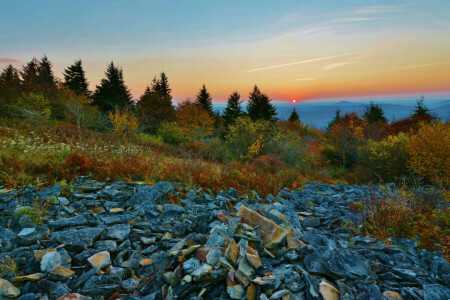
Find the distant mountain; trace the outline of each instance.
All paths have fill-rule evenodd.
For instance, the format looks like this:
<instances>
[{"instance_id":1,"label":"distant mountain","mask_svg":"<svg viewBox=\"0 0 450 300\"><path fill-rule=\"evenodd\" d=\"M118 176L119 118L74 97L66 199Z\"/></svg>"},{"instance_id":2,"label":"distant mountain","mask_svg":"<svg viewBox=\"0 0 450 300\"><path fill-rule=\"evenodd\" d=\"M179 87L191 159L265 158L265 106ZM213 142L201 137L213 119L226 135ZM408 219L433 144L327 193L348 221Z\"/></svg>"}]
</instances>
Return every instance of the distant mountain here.
<instances>
[{"instance_id":1,"label":"distant mountain","mask_svg":"<svg viewBox=\"0 0 450 300\"><path fill-rule=\"evenodd\" d=\"M298 113L302 121L315 127L320 128L324 128L333 117L337 109L340 109L342 114L354 112L362 114L369 102L338 101L340 102L303 102L294 104L290 103L273 103L277 110L277 117L282 120L287 120L294 107ZM385 114L389 121L401 119L409 116L414 109L415 104L415 100L399 100L387 102L377 102L384 109ZM450 100L430 100L425 102L432 114L439 118L446 120L450 120ZM214 104L214 109L222 112L225 108L227 104Z\"/></svg>"}]
</instances>

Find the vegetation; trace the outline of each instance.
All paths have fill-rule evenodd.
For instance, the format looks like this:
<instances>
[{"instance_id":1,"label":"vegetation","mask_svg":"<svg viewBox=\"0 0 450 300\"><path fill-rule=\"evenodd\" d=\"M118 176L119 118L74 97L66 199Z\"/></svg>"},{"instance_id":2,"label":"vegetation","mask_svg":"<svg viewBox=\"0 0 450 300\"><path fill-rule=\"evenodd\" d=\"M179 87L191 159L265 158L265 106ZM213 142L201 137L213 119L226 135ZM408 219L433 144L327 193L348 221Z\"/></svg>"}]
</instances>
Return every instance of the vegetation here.
<instances>
[{"instance_id":1,"label":"vegetation","mask_svg":"<svg viewBox=\"0 0 450 300\"><path fill-rule=\"evenodd\" d=\"M450 174L450 125L434 119L420 99L410 117L388 123L380 106L371 102L362 117L355 113L342 115L338 110L324 131L312 128L301 122L297 112L293 111L288 121L277 120L275 107L271 103L271 99L255 85L249 95L247 111L243 110L241 96L236 92L231 93L223 116L212 111L212 97L203 84L195 101L186 100L174 106L167 75L163 72L151 82L139 100L133 101L123 79L122 70L111 63L108 67L105 78L92 94L89 89L80 60L64 70L64 82L55 78L50 60L44 56L41 60L33 59L24 66L20 72L12 66L7 66L0 75L0 186L17 188L27 184L54 183L89 174L100 180L142 181L150 184L163 180L204 187L213 191L233 187L242 193L277 194L282 187L297 188L307 181L361 183L367 184L393 182L404 186L404 194L394 198L371 199L361 204L365 214L364 228L367 234L383 239L400 236L419 238L423 245L432 249L433 243L444 243L443 237L448 235L448 190ZM443 200L436 201L427 196L417 199L410 197L408 190L419 186L443 190ZM38 223L40 216L27 211Z\"/></svg>"}]
</instances>

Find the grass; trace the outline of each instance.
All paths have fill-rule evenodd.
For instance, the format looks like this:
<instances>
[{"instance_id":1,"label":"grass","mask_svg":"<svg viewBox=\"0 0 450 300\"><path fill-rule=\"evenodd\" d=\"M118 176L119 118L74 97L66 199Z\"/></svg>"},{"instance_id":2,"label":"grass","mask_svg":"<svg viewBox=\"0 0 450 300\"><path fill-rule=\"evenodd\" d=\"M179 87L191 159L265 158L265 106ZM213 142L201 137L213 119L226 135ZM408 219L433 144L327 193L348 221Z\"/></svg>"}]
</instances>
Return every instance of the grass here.
<instances>
[{"instance_id":1,"label":"grass","mask_svg":"<svg viewBox=\"0 0 450 300\"><path fill-rule=\"evenodd\" d=\"M41 181L53 184L62 180L73 181L77 176L90 174L100 181L109 179L129 181L138 181L150 184L160 181L169 181L190 186L199 186L216 191L234 186L241 194L256 191L261 195L278 192L282 187L297 188L306 182L317 181L328 183L339 182L322 173L303 172L296 167L284 166L280 168L267 170L251 164L225 159L219 155L206 155L188 147L173 147L163 143L159 139L139 134L134 136L126 137L110 132L98 132L84 129L78 130L75 126L65 123L57 123L35 126L19 121L8 120L0 120L0 184L12 188L18 188L27 184L38 185Z\"/></svg>"},{"instance_id":2,"label":"grass","mask_svg":"<svg viewBox=\"0 0 450 300\"><path fill-rule=\"evenodd\" d=\"M387 242L389 238L394 237L410 238L419 241L418 246L431 251L444 250L436 244L447 245L449 241L447 237L450 235L450 204L448 191L440 192L428 191L422 194L417 191L414 192L403 189L394 194L390 193L383 197L375 197L372 199L367 199L358 205L353 205L352 209L356 212L362 213L364 218L362 226L363 231L368 235L380 240Z\"/></svg>"},{"instance_id":3,"label":"grass","mask_svg":"<svg viewBox=\"0 0 450 300\"><path fill-rule=\"evenodd\" d=\"M14 260L15 259L9 258L3 258L1 259L0 260L0 278L1 278L12 272L13 272L17 275L19 273L19 269L17 265Z\"/></svg>"}]
</instances>

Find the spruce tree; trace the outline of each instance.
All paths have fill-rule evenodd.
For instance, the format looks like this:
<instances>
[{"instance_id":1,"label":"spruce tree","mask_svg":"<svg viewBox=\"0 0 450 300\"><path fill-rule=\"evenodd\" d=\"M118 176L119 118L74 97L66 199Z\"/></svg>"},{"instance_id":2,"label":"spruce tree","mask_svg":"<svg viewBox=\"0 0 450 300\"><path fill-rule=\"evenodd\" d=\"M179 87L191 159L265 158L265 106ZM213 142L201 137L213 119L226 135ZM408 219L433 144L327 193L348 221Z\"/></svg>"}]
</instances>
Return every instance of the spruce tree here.
<instances>
[{"instance_id":1,"label":"spruce tree","mask_svg":"<svg viewBox=\"0 0 450 300\"><path fill-rule=\"evenodd\" d=\"M46 55L44 55L41 60L40 60L37 68L39 85L40 85L40 88L44 94L50 92L49 90L54 90L56 87L56 83L54 74L52 69L52 65Z\"/></svg>"},{"instance_id":2,"label":"spruce tree","mask_svg":"<svg viewBox=\"0 0 450 300\"><path fill-rule=\"evenodd\" d=\"M205 86L205 84L204 83L202 87L199 91L196 98L196 103L202 106L205 110L209 112L211 116L214 116L213 108L212 103L212 99L210 94L207 90Z\"/></svg>"},{"instance_id":3,"label":"spruce tree","mask_svg":"<svg viewBox=\"0 0 450 300\"><path fill-rule=\"evenodd\" d=\"M132 104L132 100L130 92L124 82L122 69L115 66L112 61L108 66L105 74L106 78L102 79L100 85L97 86L93 98L92 104L97 105L102 112L105 113L112 111L116 108L123 109L127 107Z\"/></svg>"},{"instance_id":4,"label":"spruce tree","mask_svg":"<svg viewBox=\"0 0 450 300\"><path fill-rule=\"evenodd\" d=\"M295 108L294 108L288 119L289 122L293 122L301 120L300 119L298 114L295 109Z\"/></svg>"},{"instance_id":5,"label":"spruce tree","mask_svg":"<svg viewBox=\"0 0 450 300\"><path fill-rule=\"evenodd\" d=\"M151 93L159 93L161 92L161 88L160 79L159 81L156 77L156 75L153 79L151 86Z\"/></svg>"},{"instance_id":6,"label":"spruce tree","mask_svg":"<svg viewBox=\"0 0 450 300\"><path fill-rule=\"evenodd\" d=\"M271 99L266 95L262 93L256 85L255 85L252 91L249 96L249 102L247 108L248 114L253 121L261 119L270 120L275 120L276 113L276 109L271 103Z\"/></svg>"},{"instance_id":7,"label":"spruce tree","mask_svg":"<svg viewBox=\"0 0 450 300\"><path fill-rule=\"evenodd\" d=\"M153 94L152 93L152 92L149 86L147 86L144 92L144 96L147 95Z\"/></svg>"},{"instance_id":8,"label":"spruce tree","mask_svg":"<svg viewBox=\"0 0 450 300\"><path fill-rule=\"evenodd\" d=\"M430 110L425 106L424 101L424 97L422 96L421 98L416 101L415 109L414 110L412 116L430 116L429 112Z\"/></svg>"},{"instance_id":9,"label":"spruce tree","mask_svg":"<svg viewBox=\"0 0 450 300\"><path fill-rule=\"evenodd\" d=\"M83 95L87 97L91 96L90 95L90 91L88 89L88 84L87 80L85 76L85 72L82 66L82 60L77 60L70 66L65 69L63 73L64 79L64 84L70 89L77 95Z\"/></svg>"},{"instance_id":10,"label":"spruce tree","mask_svg":"<svg viewBox=\"0 0 450 300\"><path fill-rule=\"evenodd\" d=\"M169 86L168 79L168 78L164 72L163 71L160 75L159 83L160 91L162 94L172 99L171 92L172 91Z\"/></svg>"},{"instance_id":11,"label":"spruce tree","mask_svg":"<svg viewBox=\"0 0 450 300\"><path fill-rule=\"evenodd\" d=\"M338 108L335 113L335 115L333 119L327 124L326 131L328 132L332 129L333 125L334 125L339 122L342 118L341 113L340 115L340 111Z\"/></svg>"},{"instance_id":12,"label":"spruce tree","mask_svg":"<svg viewBox=\"0 0 450 300\"><path fill-rule=\"evenodd\" d=\"M32 59L32 60L23 66L21 72L20 70L20 74L22 78L22 83L23 91L26 93L35 92L39 92L39 82L38 69L39 61L35 58Z\"/></svg>"},{"instance_id":13,"label":"spruce tree","mask_svg":"<svg viewBox=\"0 0 450 300\"><path fill-rule=\"evenodd\" d=\"M0 75L0 98L9 103L13 102L20 94L21 90L21 81L18 70L10 64L4 69Z\"/></svg>"},{"instance_id":14,"label":"spruce tree","mask_svg":"<svg viewBox=\"0 0 450 300\"><path fill-rule=\"evenodd\" d=\"M387 123L388 121L384 114L384 112L382 108L379 104L376 104L372 101L370 101L369 106L366 107L364 114L364 120L368 122L370 124L377 122L382 122Z\"/></svg>"},{"instance_id":15,"label":"spruce tree","mask_svg":"<svg viewBox=\"0 0 450 300\"><path fill-rule=\"evenodd\" d=\"M235 119L242 115L243 115L242 105L241 105L243 101L240 100L240 96L238 92L234 91L229 97L227 101L227 106L224 111L223 116L224 123L225 127L227 127L232 124L234 123Z\"/></svg>"}]
</instances>

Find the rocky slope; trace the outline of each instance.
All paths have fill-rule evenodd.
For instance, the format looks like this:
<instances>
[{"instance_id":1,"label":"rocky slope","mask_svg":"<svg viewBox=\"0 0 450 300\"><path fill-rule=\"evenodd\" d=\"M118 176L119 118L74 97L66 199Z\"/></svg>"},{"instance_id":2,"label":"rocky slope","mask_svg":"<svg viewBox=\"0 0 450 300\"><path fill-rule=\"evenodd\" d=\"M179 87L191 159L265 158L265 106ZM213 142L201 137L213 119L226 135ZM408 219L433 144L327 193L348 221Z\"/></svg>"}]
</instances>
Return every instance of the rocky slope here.
<instances>
[{"instance_id":1,"label":"rocky slope","mask_svg":"<svg viewBox=\"0 0 450 300\"><path fill-rule=\"evenodd\" d=\"M359 217L350 211L348 202L357 201L383 191L362 186L328 185L321 184L307 185L301 190L283 190L277 195L262 199L258 195L240 196L233 188L215 195L199 189L189 189L162 181L152 186L116 182L108 184L97 182L87 177L79 177L71 193L61 193L63 187L59 185L40 191L30 187L0 193L0 296L22 299L271 299L450 299L450 266L439 253L418 249L416 241L405 239L391 239L391 246L366 237L356 236L343 224L350 221L357 223ZM48 205L46 215L41 217L37 212L43 210L35 204Z\"/></svg>"}]
</instances>

